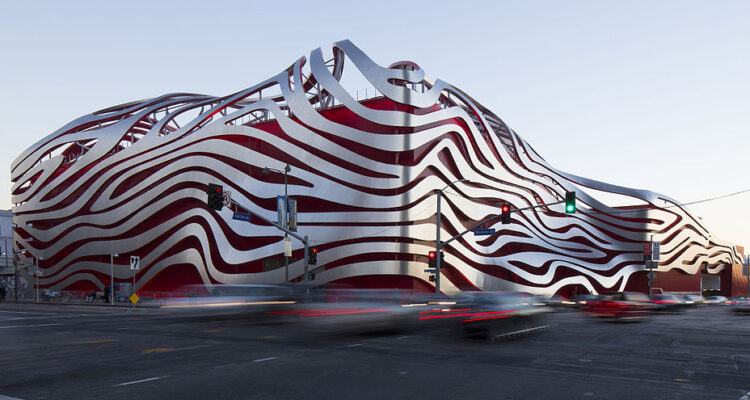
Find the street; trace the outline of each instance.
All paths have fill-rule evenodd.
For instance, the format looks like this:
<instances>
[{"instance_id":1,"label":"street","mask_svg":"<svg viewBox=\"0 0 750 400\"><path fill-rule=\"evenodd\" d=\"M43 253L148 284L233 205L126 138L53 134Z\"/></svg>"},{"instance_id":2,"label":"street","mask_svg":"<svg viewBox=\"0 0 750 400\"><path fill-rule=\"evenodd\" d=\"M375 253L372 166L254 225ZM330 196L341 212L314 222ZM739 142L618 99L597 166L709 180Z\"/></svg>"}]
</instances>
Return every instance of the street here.
<instances>
[{"instance_id":1,"label":"street","mask_svg":"<svg viewBox=\"0 0 750 400\"><path fill-rule=\"evenodd\" d=\"M680 314L654 315L647 321L630 323L597 321L575 311L558 312L550 316L551 329L525 337L494 343L457 337L447 329L428 332L398 332L380 335L306 335L297 325L260 324L238 317L176 315L157 309L140 309L130 313L125 307L1 304L0 309L0 337L2 341L0 398L41 399L184 399L201 398L224 399L327 399L350 398L373 399L403 398L414 399L472 398L510 399L738 399L750 390L750 316L733 315L724 306L702 306Z\"/></svg>"}]
</instances>

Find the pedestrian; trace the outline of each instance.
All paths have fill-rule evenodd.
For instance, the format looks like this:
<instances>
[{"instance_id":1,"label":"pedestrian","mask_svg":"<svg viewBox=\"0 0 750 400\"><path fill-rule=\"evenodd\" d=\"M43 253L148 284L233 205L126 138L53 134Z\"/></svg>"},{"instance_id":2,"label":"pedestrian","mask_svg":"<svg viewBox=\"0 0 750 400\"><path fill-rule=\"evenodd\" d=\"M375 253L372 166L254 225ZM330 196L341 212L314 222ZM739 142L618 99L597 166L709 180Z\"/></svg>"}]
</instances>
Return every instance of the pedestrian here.
<instances>
[{"instance_id":1,"label":"pedestrian","mask_svg":"<svg viewBox=\"0 0 750 400\"><path fill-rule=\"evenodd\" d=\"M6 289L4 285L0 285L0 301L4 302L5 301L6 293L7 295Z\"/></svg>"},{"instance_id":2,"label":"pedestrian","mask_svg":"<svg viewBox=\"0 0 750 400\"><path fill-rule=\"evenodd\" d=\"M109 303L110 301L109 297L111 291L109 286L106 286L104 290L104 297L105 303Z\"/></svg>"}]
</instances>

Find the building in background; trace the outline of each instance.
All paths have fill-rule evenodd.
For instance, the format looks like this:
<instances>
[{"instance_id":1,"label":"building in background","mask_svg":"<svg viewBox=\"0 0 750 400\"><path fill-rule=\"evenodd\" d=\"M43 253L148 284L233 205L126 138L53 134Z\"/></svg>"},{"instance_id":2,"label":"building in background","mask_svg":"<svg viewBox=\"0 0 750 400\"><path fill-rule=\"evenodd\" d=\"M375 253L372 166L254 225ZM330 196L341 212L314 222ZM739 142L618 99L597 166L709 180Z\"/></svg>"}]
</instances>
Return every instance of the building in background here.
<instances>
[{"instance_id":1,"label":"building in background","mask_svg":"<svg viewBox=\"0 0 750 400\"><path fill-rule=\"evenodd\" d=\"M11 296L15 285L15 279L14 281L15 272L12 249L13 245L13 215L11 210L0 210L0 286L6 287L6 295Z\"/></svg>"},{"instance_id":2,"label":"building in background","mask_svg":"<svg viewBox=\"0 0 750 400\"><path fill-rule=\"evenodd\" d=\"M698 292L704 283L717 282L733 295L743 249L714 237L699 219L677 201L660 193L623 187L568 174L551 166L497 115L448 82L429 80L420 65L404 61L381 67L349 41L341 41L328 50L316 49L273 77L254 86L223 97L178 93L111 107L74 120L26 150L12 163L15 245L26 265L38 261L43 273L39 285L57 290L101 290L114 275L115 282L135 281L139 292L166 293L186 284L249 283L281 283L285 280L283 232L256 218L249 222L231 219L235 210L276 220L277 196L287 191L297 201L299 234L307 235L319 251L314 284L345 283L357 286L433 290L426 267L436 239L437 192L442 191L441 238L445 240L497 213L504 202L513 208L510 224L496 219L482 227L496 229L494 236L466 235L446 246L440 287L448 293L466 290L517 290L543 294L648 290L642 251L644 241L659 240L662 254L653 288L668 292ZM206 207L207 184L220 183L237 204L217 212ZM303 246L295 239L288 269L291 281L303 280ZM366 90L348 90L340 84L344 72L353 69L373 86ZM523 211L518 210L560 202L568 191L577 192L577 213L566 214L560 204ZM129 256L140 256L140 271L130 270ZM287 177L280 170L287 164L291 167Z\"/></svg>"}]
</instances>

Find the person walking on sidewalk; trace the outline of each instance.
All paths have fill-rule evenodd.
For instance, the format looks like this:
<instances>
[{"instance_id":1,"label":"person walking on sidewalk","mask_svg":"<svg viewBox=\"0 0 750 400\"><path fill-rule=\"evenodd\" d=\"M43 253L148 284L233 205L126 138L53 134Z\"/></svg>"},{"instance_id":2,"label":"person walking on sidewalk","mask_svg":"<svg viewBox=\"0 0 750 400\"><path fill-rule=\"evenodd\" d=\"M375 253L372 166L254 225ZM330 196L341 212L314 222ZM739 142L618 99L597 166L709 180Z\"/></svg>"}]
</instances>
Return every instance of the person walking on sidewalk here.
<instances>
[{"instance_id":1,"label":"person walking on sidewalk","mask_svg":"<svg viewBox=\"0 0 750 400\"><path fill-rule=\"evenodd\" d=\"M0 284L0 302L4 302L7 293L6 289L4 285Z\"/></svg>"}]
</instances>

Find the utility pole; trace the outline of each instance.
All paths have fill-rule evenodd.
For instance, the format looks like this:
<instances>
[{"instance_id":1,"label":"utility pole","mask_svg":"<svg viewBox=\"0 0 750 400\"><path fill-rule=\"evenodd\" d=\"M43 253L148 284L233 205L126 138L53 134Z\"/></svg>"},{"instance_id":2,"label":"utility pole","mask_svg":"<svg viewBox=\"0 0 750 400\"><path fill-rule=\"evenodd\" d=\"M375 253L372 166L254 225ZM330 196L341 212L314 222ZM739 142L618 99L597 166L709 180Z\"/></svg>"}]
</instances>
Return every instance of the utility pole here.
<instances>
[{"instance_id":1,"label":"utility pole","mask_svg":"<svg viewBox=\"0 0 750 400\"><path fill-rule=\"evenodd\" d=\"M458 182L465 182L467 179L461 179L451 182L442 189L439 190L437 194L437 203L436 226L436 243L435 247L436 251L435 258L435 291L436 295L440 295L440 278L441 272L440 272L442 264L441 249L443 245L440 238L441 228L441 204L442 192L450 186Z\"/></svg>"},{"instance_id":2,"label":"utility pole","mask_svg":"<svg viewBox=\"0 0 750 400\"><path fill-rule=\"evenodd\" d=\"M288 173L292 170L288 162L285 166L283 171L284 175L284 190L285 208L288 207ZM289 281L288 258L285 251L284 255L285 275L285 283L288 283ZM272 171L279 173L282 173L282 171L276 169L265 167L262 171L263 175L268 175ZM288 233L285 231L284 239L285 243L288 239ZM284 226L283 228L287 229L289 226Z\"/></svg>"},{"instance_id":3,"label":"utility pole","mask_svg":"<svg viewBox=\"0 0 750 400\"><path fill-rule=\"evenodd\" d=\"M18 268L17 264L16 257L15 249L13 249L13 257L12 257L14 268L14 298L17 304L18 300L18 293L19 289L18 278Z\"/></svg>"},{"instance_id":4,"label":"utility pole","mask_svg":"<svg viewBox=\"0 0 750 400\"><path fill-rule=\"evenodd\" d=\"M38 304L40 300L39 295L39 259L36 257L34 257L35 270L36 284L36 301Z\"/></svg>"},{"instance_id":5,"label":"utility pole","mask_svg":"<svg viewBox=\"0 0 750 400\"><path fill-rule=\"evenodd\" d=\"M111 299L110 303L114 305L114 293L113 272L113 258L119 255L115 253L111 253L110 256L110 276L111 280L110 285L110 293Z\"/></svg>"}]
</instances>

